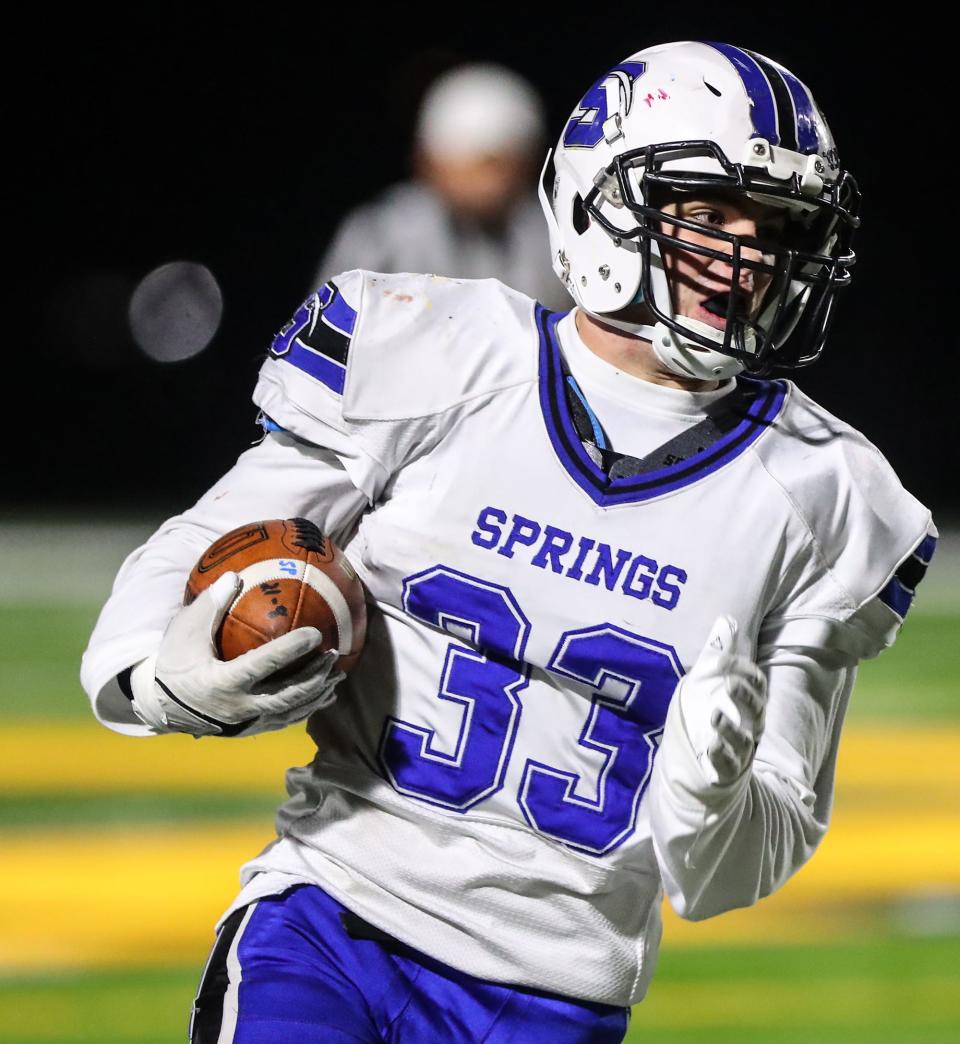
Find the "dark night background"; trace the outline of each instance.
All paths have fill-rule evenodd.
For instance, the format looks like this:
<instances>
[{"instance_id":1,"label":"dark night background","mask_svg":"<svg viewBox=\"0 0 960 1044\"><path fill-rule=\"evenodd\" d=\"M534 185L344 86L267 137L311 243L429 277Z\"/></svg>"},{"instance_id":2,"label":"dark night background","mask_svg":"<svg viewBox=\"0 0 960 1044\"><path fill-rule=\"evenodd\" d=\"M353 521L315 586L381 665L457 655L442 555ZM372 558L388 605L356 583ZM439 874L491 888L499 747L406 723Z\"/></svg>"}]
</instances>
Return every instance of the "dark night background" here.
<instances>
[{"instance_id":1,"label":"dark night background","mask_svg":"<svg viewBox=\"0 0 960 1044\"><path fill-rule=\"evenodd\" d=\"M795 377L803 388L878 443L906 483L940 518L960 512L955 451L956 264L944 223L955 218L956 203L935 176L949 172L956 72L945 41L918 46L922 33L866 15L843 17L821 6L713 4L698 7L578 6L566 20L553 8L523 10L472 5L444 9L364 8L257 9L257 14L150 5L121 16L40 13L14 44L16 72L11 106L17 143L8 200L9 256L7 335L10 417L5 484L11 508L19 513L171 514L193 500L255 438L251 393L261 353L306 293L315 265L341 214L406 172L409 137L420 93L433 74L462 59L503 61L527 76L545 97L552 140L583 91L604 69L640 47L673 39L727 39L779 60L811 85L831 124L843 163L857 175L865 199L854 286L844 298L824 360ZM176 366L153 363L135 348L125 328L126 299L139 278L158 265L177 258L204 262L215 274L224 293L224 320L208 351Z\"/></svg>"}]
</instances>

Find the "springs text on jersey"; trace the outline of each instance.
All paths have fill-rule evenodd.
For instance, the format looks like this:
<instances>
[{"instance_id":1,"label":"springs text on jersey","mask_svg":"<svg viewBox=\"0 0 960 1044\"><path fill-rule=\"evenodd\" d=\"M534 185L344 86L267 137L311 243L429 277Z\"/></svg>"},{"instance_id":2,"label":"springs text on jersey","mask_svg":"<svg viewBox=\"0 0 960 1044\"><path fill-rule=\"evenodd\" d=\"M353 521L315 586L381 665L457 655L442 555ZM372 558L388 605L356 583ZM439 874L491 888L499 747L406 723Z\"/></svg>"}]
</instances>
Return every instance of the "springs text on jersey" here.
<instances>
[{"instance_id":1,"label":"springs text on jersey","mask_svg":"<svg viewBox=\"0 0 960 1044\"><path fill-rule=\"evenodd\" d=\"M585 536L577 537L564 529L516 514L511 515L497 507L487 506L481 509L471 539L476 546L491 550L507 558L514 558L518 549L531 554L530 565L596 586L602 583L610 592L618 588L622 593L641 600L648 598L661 609L674 610L689 576L683 568L670 564L661 565L649 556L623 549L614 550L610 545Z\"/></svg>"}]
</instances>

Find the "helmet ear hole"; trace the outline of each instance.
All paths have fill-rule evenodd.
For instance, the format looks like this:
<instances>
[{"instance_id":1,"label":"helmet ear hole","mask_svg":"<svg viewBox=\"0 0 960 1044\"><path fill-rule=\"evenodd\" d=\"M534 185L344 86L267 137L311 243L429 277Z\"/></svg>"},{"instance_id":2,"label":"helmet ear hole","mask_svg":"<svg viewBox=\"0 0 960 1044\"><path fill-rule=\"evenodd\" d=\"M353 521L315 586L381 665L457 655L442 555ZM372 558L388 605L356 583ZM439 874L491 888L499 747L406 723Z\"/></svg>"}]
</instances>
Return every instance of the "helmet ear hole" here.
<instances>
[{"instance_id":1,"label":"helmet ear hole","mask_svg":"<svg viewBox=\"0 0 960 1044\"><path fill-rule=\"evenodd\" d=\"M572 217L572 224L577 234L582 236L589 228L590 218L584 207L582 198L578 193L574 195L572 203L573 208Z\"/></svg>"}]
</instances>

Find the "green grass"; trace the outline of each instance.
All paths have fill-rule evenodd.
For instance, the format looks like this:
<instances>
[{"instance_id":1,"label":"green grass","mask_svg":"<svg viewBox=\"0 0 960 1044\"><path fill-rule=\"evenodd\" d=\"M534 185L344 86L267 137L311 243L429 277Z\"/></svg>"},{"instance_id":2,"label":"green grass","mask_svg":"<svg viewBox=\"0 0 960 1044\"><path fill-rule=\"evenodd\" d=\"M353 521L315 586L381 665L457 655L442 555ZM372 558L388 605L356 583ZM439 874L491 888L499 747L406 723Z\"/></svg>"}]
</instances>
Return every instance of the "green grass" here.
<instances>
[{"instance_id":1,"label":"green grass","mask_svg":"<svg viewBox=\"0 0 960 1044\"><path fill-rule=\"evenodd\" d=\"M89 718L88 702L78 682L80 658L97 615L97 609L0 605L0 631L5 637L5 652L0 667L0 692L6 721L15 718ZM960 614L930 613L910 616L896 645L876 660L862 665L850 712L852 719L886 719L957 720L960 716Z\"/></svg>"},{"instance_id":2,"label":"green grass","mask_svg":"<svg viewBox=\"0 0 960 1044\"><path fill-rule=\"evenodd\" d=\"M939 720L960 719L960 614L937 614L929 613L908 617L894 646L876 659L862 663L850 707L850 716L856 720L879 719Z\"/></svg>"},{"instance_id":3,"label":"green grass","mask_svg":"<svg viewBox=\"0 0 960 1044\"><path fill-rule=\"evenodd\" d=\"M0 632L4 637L4 653L0 663L0 688L5 720L13 718L90 718L89 702L80 685L79 676L80 660L97 617L98 608L86 608L1 604L0 609Z\"/></svg>"},{"instance_id":4,"label":"green grass","mask_svg":"<svg viewBox=\"0 0 960 1044\"><path fill-rule=\"evenodd\" d=\"M201 968L177 968L108 973L67 974L0 981L0 1039L7 1044L21 1044L99 1042L114 1044L167 1044L186 1041L189 1012Z\"/></svg>"},{"instance_id":5,"label":"green grass","mask_svg":"<svg viewBox=\"0 0 960 1044\"><path fill-rule=\"evenodd\" d=\"M654 1040L658 1044L810 1044L924 1044L953 1043L960 1033L960 937L919 939L893 935L870 943L697 951L665 949L649 997L635 1009L627 1041L633 1044ZM101 1042L143 1044L183 1040L199 967L16 978L0 982L0 1039L9 1044Z\"/></svg>"},{"instance_id":6,"label":"green grass","mask_svg":"<svg viewBox=\"0 0 960 1044\"><path fill-rule=\"evenodd\" d=\"M628 1042L655 1041L659 1044L749 1042L777 1044L870 1042L874 1044L955 1041L960 1037L960 937L922 938L882 936L867 943L848 943L819 947L804 946L672 952L666 940L661 962L647 999L635 1009Z\"/></svg>"},{"instance_id":7,"label":"green grass","mask_svg":"<svg viewBox=\"0 0 960 1044\"><path fill-rule=\"evenodd\" d=\"M257 793L244 791L235 793L127 793L50 795L46 794L0 795L0 830L46 830L65 824L75 827L91 825L101 828L175 821L186 824L200 820L214 820L218 823L240 820L258 819L266 824L272 821L278 802L278 794L273 792Z\"/></svg>"}]
</instances>

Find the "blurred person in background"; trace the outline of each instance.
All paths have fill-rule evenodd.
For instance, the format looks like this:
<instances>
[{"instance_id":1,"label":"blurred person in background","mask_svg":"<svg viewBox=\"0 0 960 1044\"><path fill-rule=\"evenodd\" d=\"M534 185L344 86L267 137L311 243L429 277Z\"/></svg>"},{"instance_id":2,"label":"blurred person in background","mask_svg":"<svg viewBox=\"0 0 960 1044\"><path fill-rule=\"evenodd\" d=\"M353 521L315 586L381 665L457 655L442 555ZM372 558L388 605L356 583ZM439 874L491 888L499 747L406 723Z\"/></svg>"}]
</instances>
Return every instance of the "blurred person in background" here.
<instances>
[{"instance_id":1,"label":"blurred person in background","mask_svg":"<svg viewBox=\"0 0 960 1044\"><path fill-rule=\"evenodd\" d=\"M471 63L441 75L426 92L416 125L412 179L389 187L378 198L357 208L342 221L317 271L312 287L320 286L333 275L352 268L386 272L430 272L460 278L496 278L550 306L564 309L572 304L550 270L547 236L534 188L544 137L542 106L533 88L521 77L503 66Z\"/></svg>"}]
</instances>

